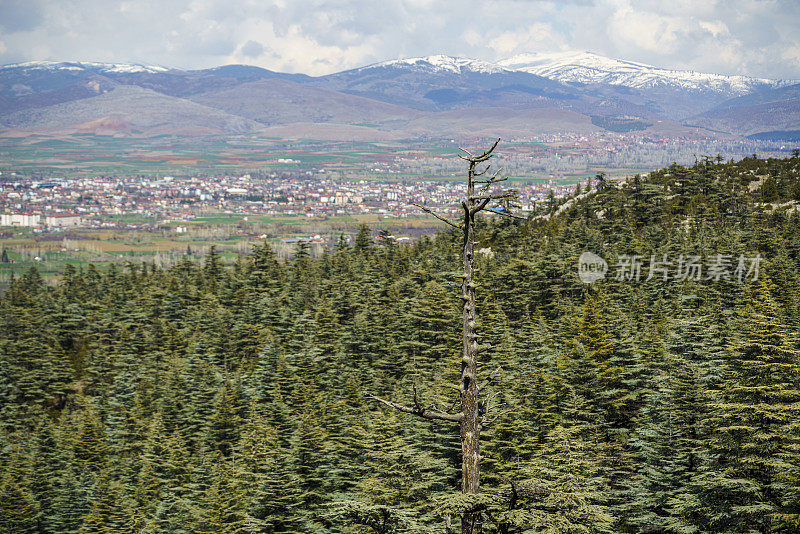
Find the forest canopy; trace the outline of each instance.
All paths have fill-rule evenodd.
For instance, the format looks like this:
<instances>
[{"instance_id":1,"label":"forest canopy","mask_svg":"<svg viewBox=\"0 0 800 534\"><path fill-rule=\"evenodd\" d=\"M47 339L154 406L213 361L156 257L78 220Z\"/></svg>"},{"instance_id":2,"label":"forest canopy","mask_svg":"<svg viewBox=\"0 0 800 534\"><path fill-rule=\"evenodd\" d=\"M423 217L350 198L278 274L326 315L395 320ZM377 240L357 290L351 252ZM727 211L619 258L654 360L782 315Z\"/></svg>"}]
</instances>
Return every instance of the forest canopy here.
<instances>
[{"instance_id":1,"label":"forest canopy","mask_svg":"<svg viewBox=\"0 0 800 534\"><path fill-rule=\"evenodd\" d=\"M459 496L460 447L453 426L429 424L365 399L364 391L407 402L415 385L430 403L450 404L460 365L460 234L455 229L407 247L363 233L356 241L313 259L302 246L289 262L280 262L266 243L226 267L213 249L200 265L187 260L169 268L129 263L102 269L68 267L58 285L45 285L35 269L17 279L0 299L0 531L12 533L138 533L441 532L447 518L470 506L484 510L483 532L797 532L800 528L800 250L800 157L781 159L750 158L727 163L705 158L690 168L678 165L616 183L603 179L548 207L549 213L518 222L490 215L477 220L476 289L479 342L491 347L481 355L481 373L502 366L492 386L506 413L482 434L482 492L469 502ZM744 277L672 276L618 276L619 259L693 257L704 265L729 256L731 274L739 257L760 258L759 272ZM607 276L587 285L578 276L578 257L587 250L608 261Z\"/></svg>"}]
</instances>

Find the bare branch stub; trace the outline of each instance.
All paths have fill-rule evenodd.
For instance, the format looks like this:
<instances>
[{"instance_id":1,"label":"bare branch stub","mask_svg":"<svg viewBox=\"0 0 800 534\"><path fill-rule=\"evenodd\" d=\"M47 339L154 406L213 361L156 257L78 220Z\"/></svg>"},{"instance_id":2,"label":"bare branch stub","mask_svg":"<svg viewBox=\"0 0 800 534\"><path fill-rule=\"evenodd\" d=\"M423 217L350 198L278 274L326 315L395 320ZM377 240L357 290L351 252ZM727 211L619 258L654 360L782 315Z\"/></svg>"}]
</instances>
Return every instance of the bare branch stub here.
<instances>
[{"instance_id":1,"label":"bare branch stub","mask_svg":"<svg viewBox=\"0 0 800 534\"><path fill-rule=\"evenodd\" d=\"M463 158L461 159L466 159L468 160L475 159L475 156L469 151L463 148L459 147L459 151L460 150L468 155L467 156L466 158L460 155L458 156L461 157Z\"/></svg>"},{"instance_id":2,"label":"bare branch stub","mask_svg":"<svg viewBox=\"0 0 800 534\"><path fill-rule=\"evenodd\" d=\"M491 147L479 156L475 157L473 155L472 159L475 163L479 163L487 160L492 157L492 153L499 143L501 138L498 138ZM465 150L465 152L470 153Z\"/></svg>"},{"instance_id":3,"label":"bare branch stub","mask_svg":"<svg viewBox=\"0 0 800 534\"><path fill-rule=\"evenodd\" d=\"M492 199L491 197L485 197L479 198L475 197L477 198L473 198L473 200L479 200L479 204L474 208L472 210L472 214L478 213L484 209Z\"/></svg>"},{"instance_id":4,"label":"bare branch stub","mask_svg":"<svg viewBox=\"0 0 800 534\"><path fill-rule=\"evenodd\" d=\"M499 178L497 177L499 173L502 169L499 169L490 179L484 180L475 180L474 182L477 184L486 184L481 187L480 192L482 194L485 192L493 185L507 180L508 179L507 175Z\"/></svg>"},{"instance_id":5,"label":"bare branch stub","mask_svg":"<svg viewBox=\"0 0 800 534\"><path fill-rule=\"evenodd\" d=\"M483 409L484 415L488 415L491 411L491 402L499 395L499 391L494 393L486 394L486 398L483 404Z\"/></svg>"},{"instance_id":6,"label":"bare branch stub","mask_svg":"<svg viewBox=\"0 0 800 534\"><path fill-rule=\"evenodd\" d=\"M490 384L491 384L494 379L499 373L503 371L502 367L498 365L498 367L494 369L490 375L478 387L479 392L481 391Z\"/></svg>"},{"instance_id":7,"label":"bare branch stub","mask_svg":"<svg viewBox=\"0 0 800 534\"><path fill-rule=\"evenodd\" d=\"M499 173L504 169L500 168L492 175L491 179L485 180L475 180L474 183L486 183L488 184L496 182L505 181L508 177L498 178ZM483 174L489 167L486 168L481 174ZM479 174L474 175L478 176Z\"/></svg>"}]
</instances>

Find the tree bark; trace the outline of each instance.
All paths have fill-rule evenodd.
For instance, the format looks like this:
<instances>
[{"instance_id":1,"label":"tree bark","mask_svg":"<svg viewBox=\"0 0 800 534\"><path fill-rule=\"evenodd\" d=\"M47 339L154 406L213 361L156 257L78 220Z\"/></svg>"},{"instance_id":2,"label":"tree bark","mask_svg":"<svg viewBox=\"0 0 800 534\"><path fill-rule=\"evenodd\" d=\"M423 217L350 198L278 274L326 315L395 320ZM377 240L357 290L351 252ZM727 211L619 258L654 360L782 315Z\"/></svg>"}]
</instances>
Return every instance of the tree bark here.
<instances>
[{"instance_id":1,"label":"tree bark","mask_svg":"<svg viewBox=\"0 0 800 534\"><path fill-rule=\"evenodd\" d=\"M480 420L477 375L477 358L478 348L475 328L476 310L475 306L474 255L474 226L475 213L474 186L475 164L470 162L467 200L462 203L464 214L463 278L462 289L463 309L462 314L463 348L460 390L462 420L460 422L460 435L462 447L462 494L477 494L480 489ZM480 534L480 518L478 513L464 513L462 520L462 534Z\"/></svg>"}]
</instances>

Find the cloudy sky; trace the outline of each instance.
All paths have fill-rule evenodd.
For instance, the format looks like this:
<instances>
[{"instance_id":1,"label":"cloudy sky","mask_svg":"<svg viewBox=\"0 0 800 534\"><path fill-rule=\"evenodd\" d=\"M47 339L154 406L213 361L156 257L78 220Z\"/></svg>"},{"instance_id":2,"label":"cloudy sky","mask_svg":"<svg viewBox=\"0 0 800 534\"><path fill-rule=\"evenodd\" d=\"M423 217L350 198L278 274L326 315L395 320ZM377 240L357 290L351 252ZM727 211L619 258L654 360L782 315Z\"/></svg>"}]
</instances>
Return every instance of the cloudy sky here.
<instances>
[{"instance_id":1,"label":"cloudy sky","mask_svg":"<svg viewBox=\"0 0 800 534\"><path fill-rule=\"evenodd\" d=\"M279 71L324 74L388 59L435 54L463 55L491 61L521 53L584 50L664 67L764 77L800 79L800 0L371 0L0 0L0 64L31 60L81 60L146 63L183 68L200 68L232 63L252 64Z\"/></svg>"}]
</instances>

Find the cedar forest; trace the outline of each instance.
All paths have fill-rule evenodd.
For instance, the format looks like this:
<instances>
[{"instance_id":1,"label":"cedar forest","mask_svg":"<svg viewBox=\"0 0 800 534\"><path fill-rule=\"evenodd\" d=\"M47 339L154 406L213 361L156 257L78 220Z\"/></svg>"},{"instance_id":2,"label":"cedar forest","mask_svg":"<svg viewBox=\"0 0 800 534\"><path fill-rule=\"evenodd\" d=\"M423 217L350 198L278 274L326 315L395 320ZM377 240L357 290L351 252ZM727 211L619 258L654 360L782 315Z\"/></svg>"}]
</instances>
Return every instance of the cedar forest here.
<instances>
[{"instance_id":1,"label":"cedar forest","mask_svg":"<svg viewBox=\"0 0 800 534\"><path fill-rule=\"evenodd\" d=\"M549 213L520 221L490 215L476 218L475 288L480 377L490 378L485 401L498 405L497 417L481 430L481 492L461 496L461 445L456 424L406 415L370 395L407 405L419 399L445 414L457 398L461 357L461 232L451 229L407 247L374 240L365 226L354 241L314 259L302 244L292 259L281 263L266 243L225 267L213 249L200 265L186 260L166 269L130 263L101 270L67 268L57 286L45 285L35 269L16 279L0 300L0 531L7 533L389 533L454 531L469 513L480 520L475 532L771 532L800 532L800 220L793 201L800 201L800 156L725 162L710 158L613 183L600 178L587 190L541 207ZM758 255L762 258L758 279L617 279L614 257ZM577 259L586 250L610 260L606 279L587 285L578 278Z\"/></svg>"}]
</instances>

